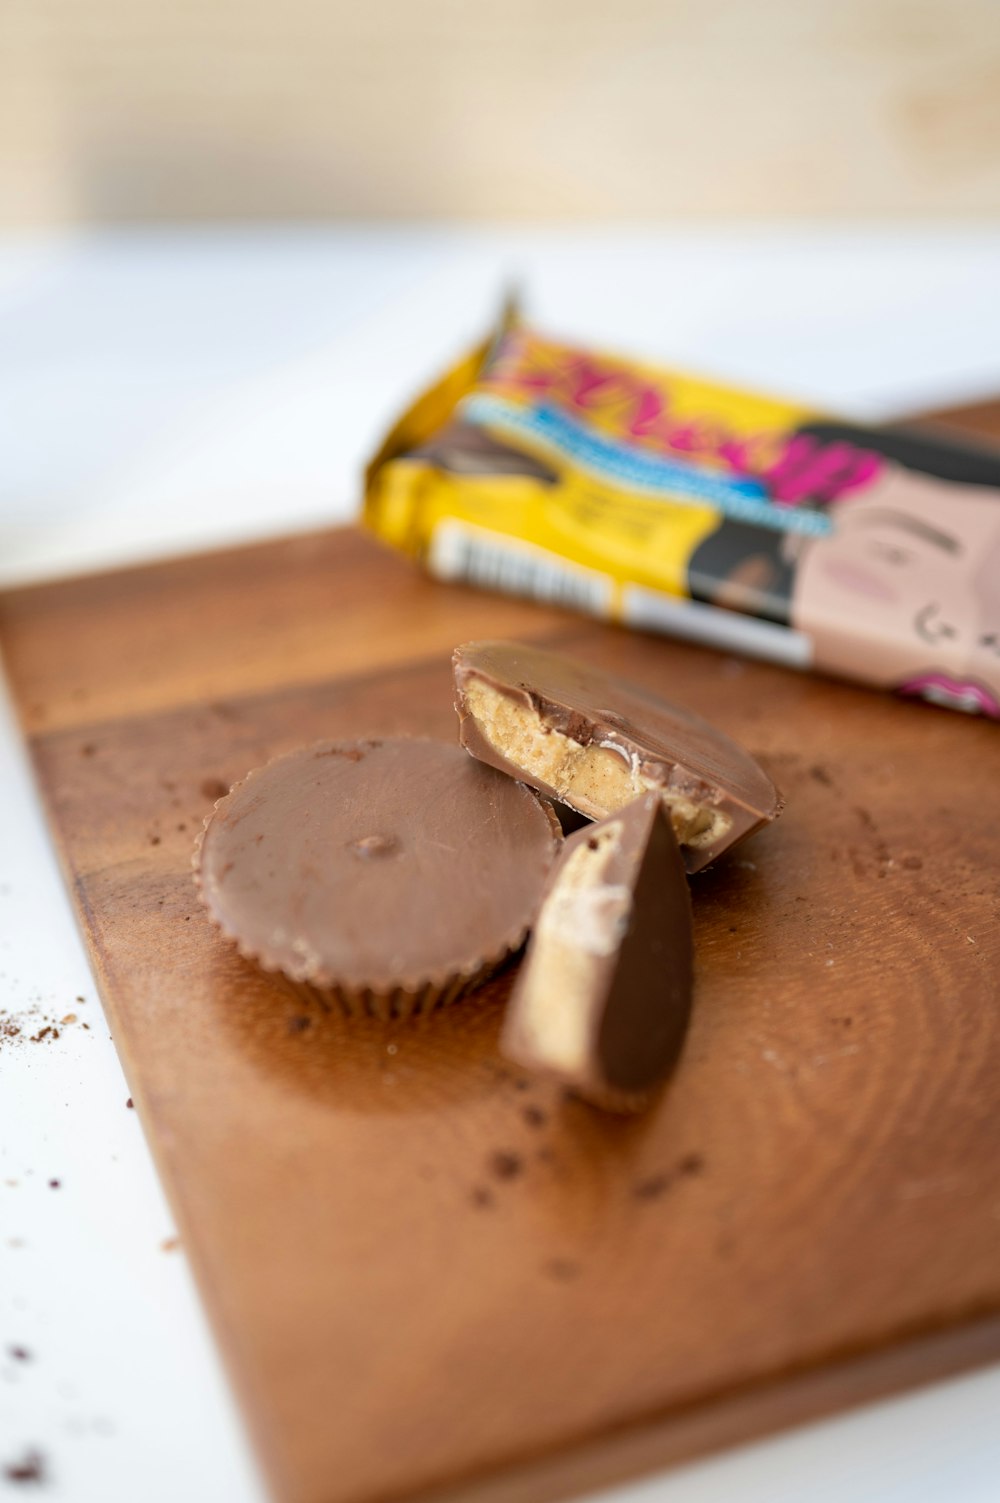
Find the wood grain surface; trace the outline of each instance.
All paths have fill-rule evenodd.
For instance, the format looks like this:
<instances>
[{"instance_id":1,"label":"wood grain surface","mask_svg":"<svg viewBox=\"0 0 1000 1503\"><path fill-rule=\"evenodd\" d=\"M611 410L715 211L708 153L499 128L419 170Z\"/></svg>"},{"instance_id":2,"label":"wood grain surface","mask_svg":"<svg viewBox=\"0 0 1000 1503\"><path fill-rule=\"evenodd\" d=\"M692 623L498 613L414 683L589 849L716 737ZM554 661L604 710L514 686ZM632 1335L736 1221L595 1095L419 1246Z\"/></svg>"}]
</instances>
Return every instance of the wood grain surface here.
<instances>
[{"instance_id":1,"label":"wood grain surface","mask_svg":"<svg viewBox=\"0 0 1000 1503\"><path fill-rule=\"evenodd\" d=\"M362 536L346 530L9 593L0 602L5 662L116 1043L234 1382L240 1392L277 1498L293 1503L345 1503L459 1491L499 1500L560 1495L1000 1354L1000 1048L996 727L961 715L427 580ZM454 737L448 653L456 641L490 633L550 642L692 705L750 746L788 795L785 817L693 882L698 968L694 1022L676 1079L641 1121L610 1120L505 1066L495 1044L510 972L463 1004L407 1025L350 1021L315 1009L239 960L208 925L189 872L193 836L220 788L276 753L317 737L407 731Z\"/></svg>"}]
</instances>

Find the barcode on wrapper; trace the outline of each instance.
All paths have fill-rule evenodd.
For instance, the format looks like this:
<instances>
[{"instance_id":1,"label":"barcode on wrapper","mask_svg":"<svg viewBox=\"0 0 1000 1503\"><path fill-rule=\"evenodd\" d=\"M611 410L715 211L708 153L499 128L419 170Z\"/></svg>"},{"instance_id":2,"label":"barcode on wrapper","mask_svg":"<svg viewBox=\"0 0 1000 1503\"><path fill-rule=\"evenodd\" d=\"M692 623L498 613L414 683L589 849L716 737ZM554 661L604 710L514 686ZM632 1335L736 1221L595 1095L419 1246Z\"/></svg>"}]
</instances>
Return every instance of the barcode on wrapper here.
<instances>
[{"instance_id":1,"label":"barcode on wrapper","mask_svg":"<svg viewBox=\"0 0 1000 1503\"><path fill-rule=\"evenodd\" d=\"M544 549L463 522L445 521L438 524L434 532L427 560L428 570L439 579L464 581L480 587L560 605L605 618L611 614L614 591L613 580L599 572L569 563Z\"/></svg>"}]
</instances>

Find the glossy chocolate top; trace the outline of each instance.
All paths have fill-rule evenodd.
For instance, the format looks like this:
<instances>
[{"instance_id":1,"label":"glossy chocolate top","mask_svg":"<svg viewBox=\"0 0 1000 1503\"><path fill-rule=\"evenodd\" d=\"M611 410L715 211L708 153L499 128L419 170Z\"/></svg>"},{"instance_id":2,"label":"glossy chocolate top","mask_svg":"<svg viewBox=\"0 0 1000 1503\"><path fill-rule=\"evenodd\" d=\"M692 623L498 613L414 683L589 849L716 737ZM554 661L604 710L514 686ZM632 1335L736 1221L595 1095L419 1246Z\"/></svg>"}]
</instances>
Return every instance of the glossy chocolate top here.
<instances>
[{"instance_id":1,"label":"glossy chocolate top","mask_svg":"<svg viewBox=\"0 0 1000 1503\"><path fill-rule=\"evenodd\" d=\"M220 801L208 822L195 860L202 897L216 921L243 953L265 967L317 985L387 988L412 987L470 974L522 943L562 837L551 810L529 788L469 758L460 747L420 738L324 742L286 755L253 772Z\"/></svg>"}]
</instances>

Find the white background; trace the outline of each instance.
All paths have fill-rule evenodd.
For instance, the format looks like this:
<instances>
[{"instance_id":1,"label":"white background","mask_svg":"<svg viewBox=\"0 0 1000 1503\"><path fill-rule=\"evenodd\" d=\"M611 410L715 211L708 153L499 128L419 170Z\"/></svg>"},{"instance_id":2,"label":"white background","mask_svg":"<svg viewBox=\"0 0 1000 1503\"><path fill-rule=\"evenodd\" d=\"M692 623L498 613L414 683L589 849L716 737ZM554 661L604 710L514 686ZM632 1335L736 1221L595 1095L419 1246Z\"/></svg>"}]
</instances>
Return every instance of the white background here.
<instances>
[{"instance_id":1,"label":"white background","mask_svg":"<svg viewBox=\"0 0 1000 1503\"><path fill-rule=\"evenodd\" d=\"M507 281L523 285L530 312L547 328L871 417L1000 390L1000 231L927 228L905 232L759 229L665 232L370 231L117 235L92 240L0 240L0 581L24 581L342 520L356 510L361 464L403 401L490 322ZM263 1491L170 1222L104 1022L8 705L0 702L0 1016L25 1027L20 1039L0 1039L0 1497L31 1491L3 1480L3 1468L41 1451L53 1503L256 1503ZM619 1503L826 1503L994 1503L1000 1493L1000 1370L995 1368L616 1491ZM78 1019L34 1044L29 1035L71 1013Z\"/></svg>"}]
</instances>

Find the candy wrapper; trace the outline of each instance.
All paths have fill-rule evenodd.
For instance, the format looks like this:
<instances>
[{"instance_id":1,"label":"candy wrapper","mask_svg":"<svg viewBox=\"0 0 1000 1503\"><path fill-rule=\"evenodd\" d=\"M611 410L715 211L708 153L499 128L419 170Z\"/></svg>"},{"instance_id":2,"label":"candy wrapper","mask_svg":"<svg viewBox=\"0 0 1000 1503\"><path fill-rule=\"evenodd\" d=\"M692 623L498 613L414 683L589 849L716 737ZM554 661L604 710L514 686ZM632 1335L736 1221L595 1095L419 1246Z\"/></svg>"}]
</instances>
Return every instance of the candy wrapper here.
<instances>
[{"instance_id":1,"label":"candy wrapper","mask_svg":"<svg viewBox=\"0 0 1000 1503\"><path fill-rule=\"evenodd\" d=\"M566 605L597 616L843 677L1000 720L1000 455L900 429L856 427L795 404L550 340L510 313L494 336L457 365L402 416L366 473L365 521L377 536L420 562L432 575Z\"/></svg>"}]
</instances>

